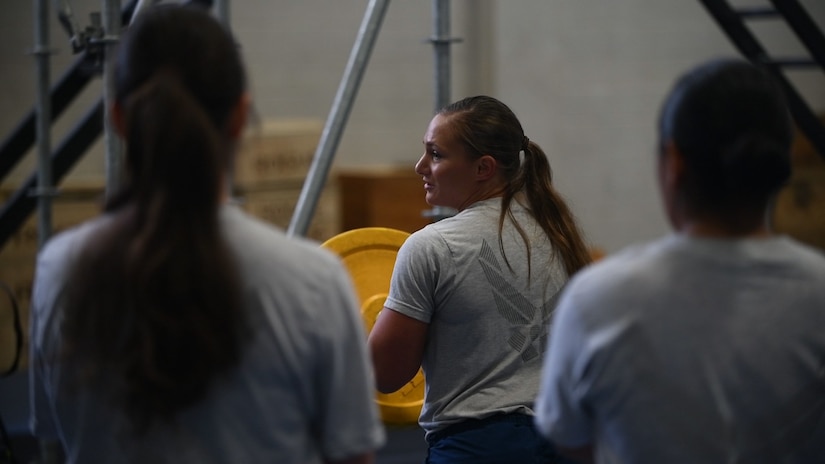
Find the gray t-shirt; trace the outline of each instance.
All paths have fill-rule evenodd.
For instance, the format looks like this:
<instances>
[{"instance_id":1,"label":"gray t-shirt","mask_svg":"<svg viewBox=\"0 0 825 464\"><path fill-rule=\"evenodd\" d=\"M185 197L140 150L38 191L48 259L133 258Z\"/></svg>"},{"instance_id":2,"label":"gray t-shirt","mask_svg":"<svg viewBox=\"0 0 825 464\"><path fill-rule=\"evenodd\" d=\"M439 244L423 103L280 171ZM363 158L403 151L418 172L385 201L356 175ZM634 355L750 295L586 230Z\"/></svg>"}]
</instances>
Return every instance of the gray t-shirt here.
<instances>
[{"instance_id":1,"label":"gray t-shirt","mask_svg":"<svg viewBox=\"0 0 825 464\"><path fill-rule=\"evenodd\" d=\"M576 276L562 295L553 328L537 409L537 424L546 436L563 446L595 445L598 463L825 463L825 256L784 237L738 240L713 240L671 235L652 243L622 251Z\"/></svg>"},{"instance_id":2,"label":"gray t-shirt","mask_svg":"<svg viewBox=\"0 0 825 464\"><path fill-rule=\"evenodd\" d=\"M551 244L541 228L523 207L514 202L510 209L530 240L530 276L528 280L527 248L510 221L506 220L502 235L505 254L500 251L498 227L501 198L494 198L476 203L454 216L430 225L411 235L399 250L385 307L429 324L428 338L422 363L427 386L420 424L429 433L466 419L483 418L494 414L515 412L531 414L537 391L548 326L555 304L556 294L566 281L566 274L560 260L555 259Z\"/></svg>"},{"instance_id":3,"label":"gray t-shirt","mask_svg":"<svg viewBox=\"0 0 825 464\"><path fill-rule=\"evenodd\" d=\"M378 417L364 331L349 277L337 257L312 242L287 238L281 231L246 215L234 206L225 206L220 213L221 228L236 258L244 287L244 304L252 333L239 366L215 383L205 399L196 406L179 414L177 425L156 427L148 436L140 440L122 435L124 417L101 400L105 392L88 389L73 395L62 388L66 375L59 364L46 361L61 347L60 325L63 285L81 246L108 217L104 216L55 237L39 256L32 306L31 338L32 356L32 428L36 436L58 438L66 447L69 463L123 463L130 462L219 463L269 462L302 464L322 462L322 457L341 458L374 450L384 442L384 430Z\"/></svg>"}]
</instances>

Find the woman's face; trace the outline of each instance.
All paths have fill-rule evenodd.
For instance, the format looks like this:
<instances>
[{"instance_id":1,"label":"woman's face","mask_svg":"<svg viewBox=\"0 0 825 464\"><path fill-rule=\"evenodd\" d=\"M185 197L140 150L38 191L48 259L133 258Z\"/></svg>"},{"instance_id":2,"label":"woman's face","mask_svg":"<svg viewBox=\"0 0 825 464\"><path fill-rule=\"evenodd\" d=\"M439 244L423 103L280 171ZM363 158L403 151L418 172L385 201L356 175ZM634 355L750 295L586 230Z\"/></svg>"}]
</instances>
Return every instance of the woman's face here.
<instances>
[{"instance_id":1,"label":"woman's face","mask_svg":"<svg viewBox=\"0 0 825 464\"><path fill-rule=\"evenodd\" d=\"M438 114L434 117L430 123L423 140L425 151L415 166L415 172L423 177L426 200L429 205L448 207L461 210L471 202L472 195L477 187L475 179L477 171L476 161L469 156L465 147L456 137L448 116Z\"/></svg>"}]
</instances>

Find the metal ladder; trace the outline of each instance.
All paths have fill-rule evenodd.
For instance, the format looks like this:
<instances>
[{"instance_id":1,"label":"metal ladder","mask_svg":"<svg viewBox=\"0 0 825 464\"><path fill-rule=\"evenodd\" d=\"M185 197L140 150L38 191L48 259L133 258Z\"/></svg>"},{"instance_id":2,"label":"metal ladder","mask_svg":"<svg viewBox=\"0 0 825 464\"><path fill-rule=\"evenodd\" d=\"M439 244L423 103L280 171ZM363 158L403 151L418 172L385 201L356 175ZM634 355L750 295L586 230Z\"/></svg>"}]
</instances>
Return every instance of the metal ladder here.
<instances>
[{"instance_id":1,"label":"metal ladder","mask_svg":"<svg viewBox=\"0 0 825 464\"><path fill-rule=\"evenodd\" d=\"M734 7L726 0L700 0L700 1L740 53L751 62L762 65L773 74L784 90L788 103L789 110L798 128L808 139L817 152L825 159L825 126L806 102L786 75L786 70L801 69L825 72L825 36L808 12L798 0L769 0L772 6L750 7ZM794 33L810 56L799 58L771 57L763 45L747 25L748 21L765 19L785 22Z\"/></svg>"},{"instance_id":2,"label":"metal ladder","mask_svg":"<svg viewBox=\"0 0 825 464\"><path fill-rule=\"evenodd\" d=\"M51 180L49 188L58 185L104 131L104 102L102 96L92 105L51 153ZM56 120L60 115L99 73L102 57L98 52L83 52L61 77L53 84L44 98L49 99L49 122ZM39 189L38 171L29 175L5 203L0 206L0 249L38 207L40 196L32 194ZM38 107L35 107L25 115L18 125L0 144L0 179L5 178L15 166L35 144ZM128 24L138 4L138 0L129 0L121 10L121 20L123 25Z\"/></svg>"}]
</instances>

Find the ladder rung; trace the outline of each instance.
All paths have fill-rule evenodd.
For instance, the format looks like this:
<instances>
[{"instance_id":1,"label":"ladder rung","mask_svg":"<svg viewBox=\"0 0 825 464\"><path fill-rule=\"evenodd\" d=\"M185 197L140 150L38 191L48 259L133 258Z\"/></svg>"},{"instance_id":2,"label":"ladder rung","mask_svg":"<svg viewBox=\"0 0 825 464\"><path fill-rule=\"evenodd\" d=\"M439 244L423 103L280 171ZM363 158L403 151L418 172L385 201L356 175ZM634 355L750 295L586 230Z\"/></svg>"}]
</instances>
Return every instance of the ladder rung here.
<instances>
[{"instance_id":1,"label":"ladder rung","mask_svg":"<svg viewBox=\"0 0 825 464\"><path fill-rule=\"evenodd\" d=\"M746 7L734 10L736 14L745 19L750 19L773 18L780 16L780 14L775 8L769 7Z\"/></svg>"}]
</instances>

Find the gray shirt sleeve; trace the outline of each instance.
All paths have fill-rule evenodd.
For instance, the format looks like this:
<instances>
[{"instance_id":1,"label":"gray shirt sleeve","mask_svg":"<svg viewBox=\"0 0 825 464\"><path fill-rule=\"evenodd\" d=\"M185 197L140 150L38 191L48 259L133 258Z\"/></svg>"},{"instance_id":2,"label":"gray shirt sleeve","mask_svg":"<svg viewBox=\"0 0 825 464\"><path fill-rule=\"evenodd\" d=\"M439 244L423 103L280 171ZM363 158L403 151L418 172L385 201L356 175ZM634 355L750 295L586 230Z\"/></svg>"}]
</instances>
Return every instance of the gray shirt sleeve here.
<instances>
[{"instance_id":1,"label":"gray shirt sleeve","mask_svg":"<svg viewBox=\"0 0 825 464\"><path fill-rule=\"evenodd\" d=\"M449 275L452 266L447 245L435 230L427 227L411 235L399 249L391 279L389 295L385 303L386 307L422 322L430 323L437 304L435 299L444 297L439 293L448 287L440 284L445 275Z\"/></svg>"}]
</instances>

